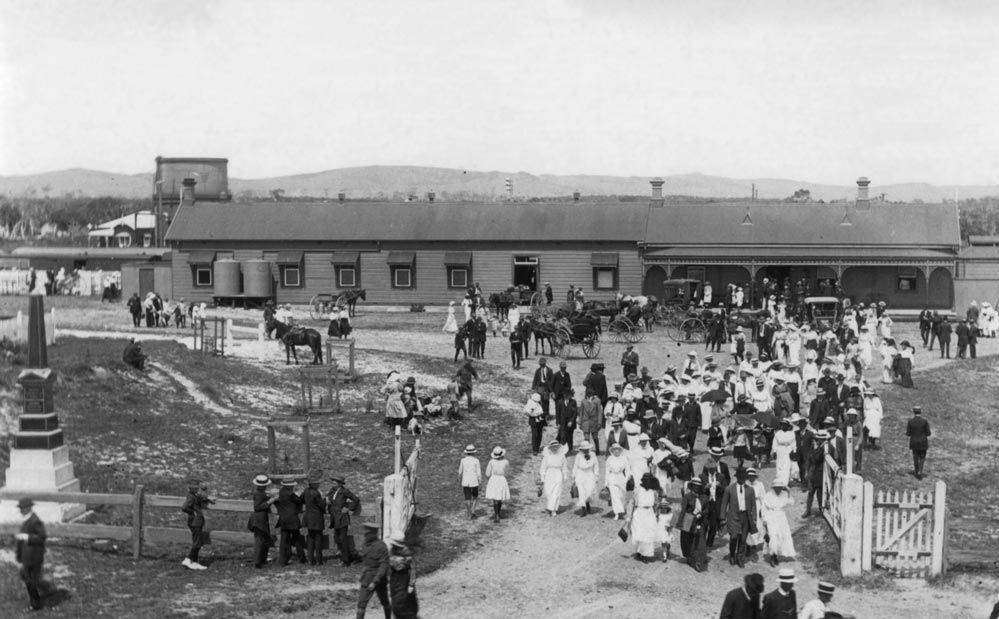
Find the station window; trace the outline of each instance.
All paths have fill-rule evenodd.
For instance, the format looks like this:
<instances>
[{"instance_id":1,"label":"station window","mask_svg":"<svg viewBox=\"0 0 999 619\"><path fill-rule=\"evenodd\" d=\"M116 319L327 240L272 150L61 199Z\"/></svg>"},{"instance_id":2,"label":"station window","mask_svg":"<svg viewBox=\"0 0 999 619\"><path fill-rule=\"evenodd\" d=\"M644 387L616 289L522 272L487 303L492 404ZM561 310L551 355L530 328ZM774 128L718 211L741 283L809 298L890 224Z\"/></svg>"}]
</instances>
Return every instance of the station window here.
<instances>
[{"instance_id":1,"label":"station window","mask_svg":"<svg viewBox=\"0 0 999 619\"><path fill-rule=\"evenodd\" d=\"M917 290L918 272L914 267L902 267L898 269L897 286L897 290L903 292L914 292Z\"/></svg>"},{"instance_id":2,"label":"station window","mask_svg":"<svg viewBox=\"0 0 999 619\"><path fill-rule=\"evenodd\" d=\"M298 266L287 265L282 267L282 287L299 287L302 285L301 280L301 268Z\"/></svg>"},{"instance_id":3,"label":"station window","mask_svg":"<svg viewBox=\"0 0 999 619\"><path fill-rule=\"evenodd\" d=\"M195 286L204 287L213 286L212 269L206 266L204 267L195 267Z\"/></svg>"},{"instance_id":4,"label":"station window","mask_svg":"<svg viewBox=\"0 0 999 619\"><path fill-rule=\"evenodd\" d=\"M617 268L613 267L593 267L593 288L596 290L613 290L617 288Z\"/></svg>"},{"instance_id":5,"label":"station window","mask_svg":"<svg viewBox=\"0 0 999 619\"><path fill-rule=\"evenodd\" d=\"M448 287L454 289L464 289L468 287L469 275L467 267L447 267L448 283Z\"/></svg>"},{"instance_id":6,"label":"station window","mask_svg":"<svg viewBox=\"0 0 999 619\"><path fill-rule=\"evenodd\" d=\"M413 268L409 266L391 266L392 282L392 288L410 288L414 287L413 280Z\"/></svg>"},{"instance_id":7,"label":"station window","mask_svg":"<svg viewBox=\"0 0 999 619\"><path fill-rule=\"evenodd\" d=\"M337 286L341 288L352 288L357 286L357 271L356 267L350 266L337 266L336 270Z\"/></svg>"}]
</instances>

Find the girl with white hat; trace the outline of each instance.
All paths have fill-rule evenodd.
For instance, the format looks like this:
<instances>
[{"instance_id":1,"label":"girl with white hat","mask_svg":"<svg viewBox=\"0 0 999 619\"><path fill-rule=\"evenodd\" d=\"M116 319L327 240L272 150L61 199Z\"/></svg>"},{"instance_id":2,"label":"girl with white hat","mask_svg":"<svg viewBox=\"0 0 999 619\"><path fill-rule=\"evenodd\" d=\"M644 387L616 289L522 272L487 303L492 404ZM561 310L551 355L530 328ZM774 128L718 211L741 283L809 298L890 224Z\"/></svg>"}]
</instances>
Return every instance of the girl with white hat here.
<instances>
[{"instance_id":1,"label":"girl with white hat","mask_svg":"<svg viewBox=\"0 0 999 619\"><path fill-rule=\"evenodd\" d=\"M592 452L594 447L590 441L584 440L579 447L579 451L575 457L572 470L573 480L577 493L577 506L582 510L580 515L585 516L591 513L590 503L597 489L597 482L600 470L599 460Z\"/></svg>"},{"instance_id":2,"label":"girl with white hat","mask_svg":"<svg viewBox=\"0 0 999 619\"><path fill-rule=\"evenodd\" d=\"M567 450L556 439L549 443L542 459L539 475L542 486L542 494L545 498L546 508L552 518L557 515L563 485L567 472L567 460L565 454Z\"/></svg>"},{"instance_id":3,"label":"girl with white hat","mask_svg":"<svg viewBox=\"0 0 999 619\"><path fill-rule=\"evenodd\" d=\"M769 561L772 566L776 566L781 558L794 558L796 554L790 528L785 510L795 503L789 492L786 483L779 481L775 481L768 492L764 496L762 502L762 515L770 552Z\"/></svg>"},{"instance_id":4,"label":"girl with white hat","mask_svg":"<svg viewBox=\"0 0 999 619\"><path fill-rule=\"evenodd\" d=\"M611 506L614 513L614 519L618 520L626 512L627 494L627 483L632 474L629 458L625 454L625 449L618 443L614 443L609 446L609 454L605 462L605 484L609 491Z\"/></svg>"},{"instance_id":5,"label":"girl with white hat","mask_svg":"<svg viewBox=\"0 0 999 619\"><path fill-rule=\"evenodd\" d=\"M467 513L470 519L476 518L475 510L477 505L479 487L481 484L481 467L479 462L475 455L477 451L473 444L469 444L464 450L463 457L460 462L459 469L459 478L463 491Z\"/></svg>"},{"instance_id":6,"label":"girl with white hat","mask_svg":"<svg viewBox=\"0 0 999 619\"><path fill-rule=\"evenodd\" d=\"M485 495L485 499L493 501L493 522L500 522L502 503L510 499L509 485L506 476L509 462L505 457L505 450L497 445L491 453L491 459L487 465L485 474L488 479Z\"/></svg>"}]
</instances>

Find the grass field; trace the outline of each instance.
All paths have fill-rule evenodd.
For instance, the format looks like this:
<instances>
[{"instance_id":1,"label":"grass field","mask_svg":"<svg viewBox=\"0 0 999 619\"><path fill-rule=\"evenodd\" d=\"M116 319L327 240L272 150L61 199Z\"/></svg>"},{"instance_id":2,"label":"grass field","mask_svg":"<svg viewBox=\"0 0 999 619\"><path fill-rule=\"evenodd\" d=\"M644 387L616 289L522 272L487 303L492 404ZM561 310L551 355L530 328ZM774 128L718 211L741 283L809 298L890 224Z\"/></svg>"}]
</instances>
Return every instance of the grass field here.
<instances>
[{"instance_id":1,"label":"grass field","mask_svg":"<svg viewBox=\"0 0 999 619\"><path fill-rule=\"evenodd\" d=\"M131 493L136 484L144 484L148 493L184 495L186 479L192 476L205 480L220 497L250 499L252 477L265 470L267 462L265 420L293 413L299 387L294 369L196 354L177 342L148 339L144 347L156 365L141 375L119 361L124 340L62 338L49 351L50 364L59 376L54 396L78 479L86 492ZM55 568L55 582L73 582L69 597L54 610L68 616L227 616L258 605L273 606L273 588L247 585L247 579L261 578L252 567L249 549L216 544L201 553L210 570L198 576L210 595L190 600L191 573L179 567L184 547L149 547L142 561L132 562L129 550L102 544L97 554L85 543L52 543L46 565ZM525 430L508 422L506 393L523 393L519 378L489 364L480 364L475 410L459 422L432 420L423 439L417 512L431 514L420 551L420 571L429 574L477 540L488 518L472 521L463 518L463 501L457 479L457 464L465 444L477 443L485 459L492 444L512 446ZM365 394L382 386L385 373L371 371L343 391L344 414L312 418L310 423L312 467L343 474L364 505L361 520L372 517L383 477L392 471L393 441L378 404L375 413L364 413ZM299 566L267 569L267 582L301 584L307 570L343 586L321 595L289 597L291 611L352 600L359 567L345 568L329 563L320 570ZM363 367L392 367L426 385L451 374L454 366L447 360L420 354L367 351ZM1 398L9 428L18 411L16 377L23 364L23 349L15 347L0 372ZM0 571L0 617L22 606L23 590L13 568ZM278 436L278 458L289 467L303 466L298 435ZM209 529L245 530L246 516L208 512ZM103 508L87 516L90 523L129 524L129 509ZM176 510L148 510L147 523L183 527L186 517ZM10 449L5 440L0 455L0 472L6 469ZM512 465L520 464L526 450L508 449ZM413 439L407 433L403 441L405 454L413 447ZM113 594L105 584L114 581Z\"/></svg>"}]
</instances>

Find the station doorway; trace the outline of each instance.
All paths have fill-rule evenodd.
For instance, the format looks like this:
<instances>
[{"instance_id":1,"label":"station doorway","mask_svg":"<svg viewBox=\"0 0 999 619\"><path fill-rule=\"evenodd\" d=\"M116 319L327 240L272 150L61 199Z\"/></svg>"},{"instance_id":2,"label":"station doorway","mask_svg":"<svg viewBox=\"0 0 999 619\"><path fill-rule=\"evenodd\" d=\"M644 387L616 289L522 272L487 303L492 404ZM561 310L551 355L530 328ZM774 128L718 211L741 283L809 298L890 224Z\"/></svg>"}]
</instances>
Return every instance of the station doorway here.
<instances>
[{"instance_id":1,"label":"station doorway","mask_svg":"<svg viewBox=\"0 0 999 619\"><path fill-rule=\"evenodd\" d=\"M513 286L524 286L531 290L537 291L539 278L539 258L536 256L514 256L513 277Z\"/></svg>"}]
</instances>

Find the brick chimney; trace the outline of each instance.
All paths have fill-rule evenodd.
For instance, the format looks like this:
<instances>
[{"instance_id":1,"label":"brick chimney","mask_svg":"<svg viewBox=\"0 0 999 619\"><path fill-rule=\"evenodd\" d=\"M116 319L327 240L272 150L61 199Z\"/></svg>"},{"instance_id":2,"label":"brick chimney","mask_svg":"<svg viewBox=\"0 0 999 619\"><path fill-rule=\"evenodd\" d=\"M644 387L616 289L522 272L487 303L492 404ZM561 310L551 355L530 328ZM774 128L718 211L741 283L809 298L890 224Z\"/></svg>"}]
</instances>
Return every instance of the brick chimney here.
<instances>
[{"instance_id":1,"label":"brick chimney","mask_svg":"<svg viewBox=\"0 0 999 619\"><path fill-rule=\"evenodd\" d=\"M871 181L866 177L861 177L857 180L858 192L856 206L857 210L870 210L870 201L868 192L868 188Z\"/></svg>"},{"instance_id":2,"label":"brick chimney","mask_svg":"<svg viewBox=\"0 0 999 619\"><path fill-rule=\"evenodd\" d=\"M657 178L651 180L650 183L652 187L652 198L650 204L653 207L663 207L664 205L662 190L664 183L663 179L657 177Z\"/></svg>"},{"instance_id":3,"label":"brick chimney","mask_svg":"<svg viewBox=\"0 0 999 619\"><path fill-rule=\"evenodd\" d=\"M436 195L435 192L428 192L427 197L428 201L432 204L435 200Z\"/></svg>"},{"instance_id":4,"label":"brick chimney","mask_svg":"<svg viewBox=\"0 0 999 619\"><path fill-rule=\"evenodd\" d=\"M573 192L573 202L575 203L579 203L580 199L580 192Z\"/></svg>"},{"instance_id":5,"label":"brick chimney","mask_svg":"<svg viewBox=\"0 0 999 619\"><path fill-rule=\"evenodd\" d=\"M181 206L187 206L195 204L195 192L196 180L193 178L184 178L182 182L181 199Z\"/></svg>"},{"instance_id":6,"label":"brick chimney","mask_svg":"<svg viewBox=\"0 0 999 619\"><path fill-rule=\"evenodd\" d=\"M346 193L342 191L337 194L338 202L343 204L346 200Z\"/></svg>"}]
</instances>

